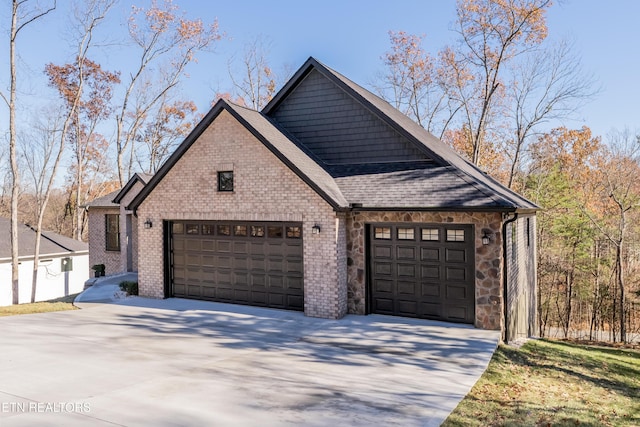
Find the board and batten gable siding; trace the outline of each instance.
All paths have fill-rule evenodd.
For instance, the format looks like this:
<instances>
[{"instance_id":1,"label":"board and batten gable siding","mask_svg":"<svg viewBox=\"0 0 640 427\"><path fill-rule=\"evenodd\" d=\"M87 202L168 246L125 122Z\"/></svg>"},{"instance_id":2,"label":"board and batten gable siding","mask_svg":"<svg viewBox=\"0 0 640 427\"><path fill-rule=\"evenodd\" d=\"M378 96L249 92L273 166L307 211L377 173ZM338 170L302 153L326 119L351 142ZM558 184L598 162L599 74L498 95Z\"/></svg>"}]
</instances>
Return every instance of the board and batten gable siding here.
<instances>
[{"instance_id":1,"label":"board and batten gable siding","mask_svg":"<svg viewBox=\"0 0 640 427\"><path fill-rule=\"evenodd\" d=\"M304 79L270 115L274 119L284 128L293 135L310 151L327 164L348 164L422 160L429 159L412 144L316 70L312 70Z\"/></svg>"},{"instance_id":2,"label":"board and batten gable siding","mask_svg":"<svg viewBox=\"0 0 640 427\"><path fill-rule=\"evenodd\" d=\"M508 319L507 336L508 341L537 335L537 312L536 308L537 290L536 262L537 258L536 239L536 215L520 215L517 220L507 225L506 245L507 249L506 259L508 280L507 293L507 315Z\"/></svg>"},{"instance_id":3,"label":"board and batten gable siding","mask_svg":"<svg viewBox=\"0 0 640 427\"><path fill-rule=\"evenodd\" d=\"M337 256L345 237L345 219L338 217L331 206L280 160L227 111L223 110L173 166L139 206L136 212L141 220L152 219L153 228L139 228L139 289L142 296L164 298L164 268L163 243L163 221L178 220L252 221L303 222L303 245L305 314L312 317L339 318L346 314L346 259ZM217 171L234 171L234 192L217 192ZM322 228L319 234L312 234L312 227L317 224Z\"/></svg>"}]
</instances>

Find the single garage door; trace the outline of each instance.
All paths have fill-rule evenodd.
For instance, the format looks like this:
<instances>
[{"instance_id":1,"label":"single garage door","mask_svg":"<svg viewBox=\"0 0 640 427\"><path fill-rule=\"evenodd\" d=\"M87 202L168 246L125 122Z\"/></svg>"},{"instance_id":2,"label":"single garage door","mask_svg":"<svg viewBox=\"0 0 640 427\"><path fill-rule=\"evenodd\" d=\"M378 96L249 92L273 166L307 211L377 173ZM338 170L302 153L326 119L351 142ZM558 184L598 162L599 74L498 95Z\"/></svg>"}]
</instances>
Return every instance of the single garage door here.
<instances>
[{"instance_id":1,"label":"single garage door","mask_svg":"<svg viewBox=\"0 0 640 427\"><path fill-rule=\"evenodd\" d=\"M474 234L472 225L410 224L375 224L369 226L370 311L374 313L468 323L473 323L475 314L474 293L475 272L474 255Z\"/></svg>"},{"instance_id":2,"label":"single garage door","mask_svg":"<svg viewBox=\"0 0 640 427\"><path fill-rule=\"evenodd\" d=\"M303 310L303 266L302 223L272 223L205 221L175 221L170 226L170 258L172 289L173 296L178 297L296 310Z\"/></svg>"}]
</instances>

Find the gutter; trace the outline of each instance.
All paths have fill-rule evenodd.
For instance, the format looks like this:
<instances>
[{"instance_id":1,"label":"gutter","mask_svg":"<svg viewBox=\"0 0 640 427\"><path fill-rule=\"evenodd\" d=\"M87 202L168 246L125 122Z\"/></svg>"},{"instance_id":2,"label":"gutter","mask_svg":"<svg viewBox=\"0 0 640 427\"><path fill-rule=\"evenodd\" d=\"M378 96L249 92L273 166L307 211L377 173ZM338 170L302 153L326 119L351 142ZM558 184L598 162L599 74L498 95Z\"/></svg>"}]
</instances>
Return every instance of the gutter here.
<instances>
[{"instance_id":1,"label":"gutter","mask_svg":"<svg viewBox=\"0 0 640 427\"><path fill-rule=\"evenodd\" d=\"M517 220L518 218L518 213L514 213L513 217L503 222L502 229L503 237L502 241L503 247L503 260L504 264L503 273L503 301L504 323L504 335L503 340L506 345L508 342L508 330L509 326L508 321L508 308L507 304L508 292L507 285L508 279L508 275L507 248L507 229L507 225Z\"/></svg>"}]
</instances>

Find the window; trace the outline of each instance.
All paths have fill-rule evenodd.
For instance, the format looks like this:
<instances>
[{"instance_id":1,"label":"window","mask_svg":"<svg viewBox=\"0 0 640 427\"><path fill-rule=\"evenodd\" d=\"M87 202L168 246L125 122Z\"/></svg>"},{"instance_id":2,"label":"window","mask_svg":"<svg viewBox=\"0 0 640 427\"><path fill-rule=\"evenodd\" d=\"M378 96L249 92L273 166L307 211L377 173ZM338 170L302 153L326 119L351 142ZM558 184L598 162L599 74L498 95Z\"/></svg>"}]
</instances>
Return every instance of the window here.
<instances>
[{"instance_id":1,"label":"window","mask_svg":"<svg viewBox=\"0 0 640 427\"><path fill-rule=\"evenodd\" d=\"M184 227L182 223L173 223L172 226L172 230L173 234L183 234L184 232Z\"/></svg>"},{"instance_id":2,"label":"window","mask_svg":"<svg viewBox=\"0 0 640 427\"><path fill-rule=\"evenodd\" d=\"M223 236L230 236L231 234L231 229L230 225L218 225L217 228L217 234Z\"/></svg>"},{"instance_id":3,"label":"window","mask_svg":"<svg viewBox=\"0 0 640 427\"><path fill-rule=\"evenodd\" d=\"M397 231L397 236L398 240L414 240L414 229L412 228L398 228Z\"/></svg>"},{"instance_id":4,"label":"window","mask_svg":"<svg viewBox=\"0 0 640 427\"><path fill-rule=\"evenodd\" d=\"M465 235L464 230L454 229L450 229L446 231L446 240L449 242L464 242L465 240Z\"/></svg>"},{"instance_id":5,"label":"window","mask_svg":"<svg viewBox=\"0 0 640 427\"><path fill-rule=\"evenodd\" d=\"M119 214L105 214L106 222L105 230L106 240L106 251L120 251L119 221Z\"/></svg>"},{"instance_id":6,"label":"window","mask_svg":"<svg viewBox=\"0 0 640 427\"><path fill-rule=\"evenodd\" d=\"M202 228L202 234L205 235L213 235L214 233L214 226L209 224L203 224L201 228Z\"/></svg>"},{"instance_id":7,"label":"window","mask_svg":"<svg viewBox=\"0 0 640 427\"><path fill-rule=\"evenodd\" d=\"M223 171L218 173L218 191L223 192L234 192L234 175L233 171Z\"/></svg>"},{"instance_id":8,"label":"window","mask_svg":"<svg viewBox=\"0 0 640 427\"><path fill-rule=\"evenodd\" d=\"M391 231L390 227L375 227L374 230L374 238L377 239L391 239Z\"/></svg>"},{"instance_id":9,"label":"window","mask_svg":"<svg viewBox=\"0 0 640 427\"><path fill-rule=\"evenodd\" d=\"M186 233L189 234L199 234L199 225L197 224L187 224L186 227Z\"/></svg>"},{"instance_id":10,"label":"window","mask_svg":"<svg viewBox=\"0 0 640 427\"><path fill-rule=\"evenodd\" d=\"M269 238L279 238L283 237L283 230L281 226L268 226L267 229L267 234Z\"/></svg>"},{"instance_id":11,"label":"window","mask_svg":"<svg viewBox=\"0 0 640 427\"><path fill-rule=\"evenodd\" d=\"M237 236L247 236L247 226L245 225L235 225L234 228L234 235Z\"/></svg>"},{"instance_id":12,"label":"window","mask_svg":"<svg viewBox=\"0 0 640 427\"><path fill-rule=\"evenodd\" d=\"M264 226L251 226L251 236L254 237L264 237Z\"/></svg>"},{"instance_id":13,"label":"window","mask_svg":"<svg viewBox=\"0 0 640 427\"><path fill-rule=\"evenodd\" d=\"M286 237L289 238L301 238L301 227L297 226L287 226L286 229Z\"/></svg>"},{"instance_id":14,"label":"window","mask_svg":"<svg viewBox=\"0 0 640 427\"><path fill-rule=\"evenodd\" d=\"M422 241L439 241L439 229L435 228L423 228L421 231L421 235Z\"/></svg>"}]
</instances>

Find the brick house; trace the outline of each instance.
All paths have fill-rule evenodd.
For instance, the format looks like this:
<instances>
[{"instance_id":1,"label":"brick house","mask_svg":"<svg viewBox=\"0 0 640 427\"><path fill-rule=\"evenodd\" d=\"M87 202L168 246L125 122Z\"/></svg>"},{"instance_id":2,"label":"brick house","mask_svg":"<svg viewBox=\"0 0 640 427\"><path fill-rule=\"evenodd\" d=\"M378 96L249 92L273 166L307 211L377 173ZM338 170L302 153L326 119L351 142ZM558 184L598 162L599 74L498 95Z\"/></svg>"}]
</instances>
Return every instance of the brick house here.
<instances>
[{"instance_id":1,"label":"brick house","mask_svg":"<svg viewBox=\"0 0 640 427\"><path fill-rule=\"evenodd\" d=\"M127 206L146 184L152 176L136 172L123 188L96 199L84 205L88 212L89 248L89 265L104 264L106 275L138 271L138 219Z\"/></svg>"},{"instance_id":2,"label":"brick house","mask_svg":"<svg viewBox=\"0 0 640 427\"><path fill-rule=\"evenodd\" d=\"M136 233L140 295L157 298L182 297L304 311L305 315L337 319L348 313L365 314L374 313L468 323L480 328L503 329L506 339L532 335L535 329L536 263L535 228L537 206L497 182L458 155L453 150L377 96L311 57L260 113L220 99L152 179L136 181L119 199L118 210L147 224ZM104 229L104 218L90 223ZM97 236L99 246L104 244L104 236Z\"/></svg>"}]
</instances>

